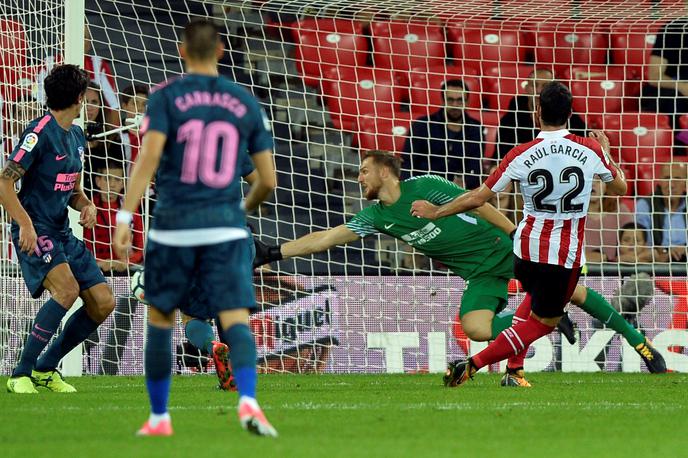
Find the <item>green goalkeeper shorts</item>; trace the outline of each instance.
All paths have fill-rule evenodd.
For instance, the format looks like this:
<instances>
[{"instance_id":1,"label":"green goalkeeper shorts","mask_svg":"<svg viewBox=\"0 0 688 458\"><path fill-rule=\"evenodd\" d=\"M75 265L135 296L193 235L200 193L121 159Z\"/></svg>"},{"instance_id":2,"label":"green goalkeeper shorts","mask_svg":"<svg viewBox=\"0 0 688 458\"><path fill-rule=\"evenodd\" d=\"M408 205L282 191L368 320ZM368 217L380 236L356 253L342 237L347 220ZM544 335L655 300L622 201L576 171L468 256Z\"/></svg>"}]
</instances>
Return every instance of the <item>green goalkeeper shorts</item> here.
<instances>
[{"instance_id":1,"label":"green goalkeeper shorts","mask_svg":"<svg viewBox=\"0 0 688 458\"><path fill-rule=\"evenodd\" d=\"M487 275L482 275L473 278L466 282L467 284L462 296L460 310L460 318L467 313L477 310L488 310L492 311L496 314L500 312L506 307L508 300L508 284L510 279L505 277L498 277Z\"/></svg>"}]
</instances>

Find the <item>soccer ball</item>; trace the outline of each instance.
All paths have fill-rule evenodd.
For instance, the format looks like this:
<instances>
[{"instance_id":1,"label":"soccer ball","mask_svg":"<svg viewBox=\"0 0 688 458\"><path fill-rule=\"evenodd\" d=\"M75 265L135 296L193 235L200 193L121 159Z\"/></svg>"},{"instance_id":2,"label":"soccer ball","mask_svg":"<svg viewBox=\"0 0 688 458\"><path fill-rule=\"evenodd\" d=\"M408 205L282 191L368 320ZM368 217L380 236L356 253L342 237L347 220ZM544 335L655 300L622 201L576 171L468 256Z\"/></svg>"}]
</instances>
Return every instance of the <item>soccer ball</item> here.
<instances>
[{"instance_id":1,"label":"soccer ball","mask_svg":"<svg viewBox=\"0 0 688 458\"><path fill-rule=\"evenodd\" d=\"M134 298L143 303L148 303L145 301L144 280L144 270L138 270L132 273L130 284L131 293Z\"/></svg>"}]
</instances>

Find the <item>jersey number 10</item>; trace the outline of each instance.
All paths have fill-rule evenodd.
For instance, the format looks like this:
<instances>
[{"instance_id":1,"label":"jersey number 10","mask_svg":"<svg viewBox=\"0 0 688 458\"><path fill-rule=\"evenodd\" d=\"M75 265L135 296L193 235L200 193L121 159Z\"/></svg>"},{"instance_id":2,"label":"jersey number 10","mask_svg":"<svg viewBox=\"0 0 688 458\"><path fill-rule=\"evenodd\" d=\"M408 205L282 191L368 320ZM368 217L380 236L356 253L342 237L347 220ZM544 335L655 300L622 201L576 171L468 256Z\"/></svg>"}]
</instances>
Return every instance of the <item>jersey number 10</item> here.
<instances>
[{"instance_id":1,"label":"jersey number 10","mask_svg":"<svg viewBox=\"0 0 688 458\"><path fill-rule=\"evenodd\" d=\"M228 186L234 177L239 143L239 134L237 129L233 124L223 121L214 121L207 124L198 119L191 119L180 126L177 137L177 143L186 143L183 160L180 181L187 184L194 184L200 181L207 186L213 188L222 188ZM220 155L218 168L218 154ZM222 146L219 150L220 142Z\"/></svg>"}]
</instances>

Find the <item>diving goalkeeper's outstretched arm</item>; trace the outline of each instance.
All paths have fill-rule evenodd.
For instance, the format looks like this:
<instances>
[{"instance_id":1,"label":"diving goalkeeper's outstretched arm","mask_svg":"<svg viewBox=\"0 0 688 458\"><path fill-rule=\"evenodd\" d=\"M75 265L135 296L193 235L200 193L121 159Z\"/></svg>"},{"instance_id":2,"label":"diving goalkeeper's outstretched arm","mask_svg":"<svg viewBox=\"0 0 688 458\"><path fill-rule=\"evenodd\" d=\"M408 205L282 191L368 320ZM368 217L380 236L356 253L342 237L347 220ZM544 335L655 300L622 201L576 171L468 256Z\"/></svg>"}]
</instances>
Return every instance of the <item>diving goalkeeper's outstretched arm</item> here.
<instances>
[{"instance_id":1,"label":"diving goalkeeper's outstretched arm","mask_svg":"<svg viewBox=\"0 0 688 458\"><path fill-rule=\"evenodd\" d=\"M344 224L331 229L311 233L292 241L287 242L281 245L269 246L255 239L256 251L256 255L254 261L254 267L283 259L299 256L303 256L324 251L338 245L343 245L360 239L361 237L352 231Z\"/></svg>"}]
</instances>

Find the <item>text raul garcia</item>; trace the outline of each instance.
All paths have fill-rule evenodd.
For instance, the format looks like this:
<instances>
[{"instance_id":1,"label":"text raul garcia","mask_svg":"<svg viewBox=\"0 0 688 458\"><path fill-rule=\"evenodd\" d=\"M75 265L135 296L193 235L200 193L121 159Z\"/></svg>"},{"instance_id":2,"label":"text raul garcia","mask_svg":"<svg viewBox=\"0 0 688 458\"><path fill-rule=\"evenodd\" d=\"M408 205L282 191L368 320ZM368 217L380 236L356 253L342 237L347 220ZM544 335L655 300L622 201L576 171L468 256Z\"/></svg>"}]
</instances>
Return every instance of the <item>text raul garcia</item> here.
<instances>
[{"instance_id":1,"label":"text raul garcia","mask_svg":"<svg viewBox=\"0 0 688 458\"><path fill-rule=\"evenodd\" d=\"M544 157L557 154L569 156L577 160L582 164L585 164L587 160L587 156L584 150L567 145L568 146L552 144L549 149L545 148L537 148L534 152L530 153L530 157L524 161L524 165L530 169L536 162Z\"/></svg>"}]
</instances>

